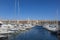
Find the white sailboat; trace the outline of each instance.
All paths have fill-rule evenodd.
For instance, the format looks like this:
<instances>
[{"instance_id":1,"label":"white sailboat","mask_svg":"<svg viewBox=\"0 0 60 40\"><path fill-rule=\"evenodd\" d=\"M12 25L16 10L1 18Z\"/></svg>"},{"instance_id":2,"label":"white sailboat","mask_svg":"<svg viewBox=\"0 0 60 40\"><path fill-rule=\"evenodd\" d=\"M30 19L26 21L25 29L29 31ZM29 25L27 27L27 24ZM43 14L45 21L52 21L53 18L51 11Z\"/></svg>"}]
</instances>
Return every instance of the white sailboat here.
<instances>
[{"instance_id":1,"label":"white sailboat","mask_svg":"<svg viewBox=\"0 0 60 40\"><path fill-rule=\"evenodd\" d=\"M45 28L50 31L57 32L58 30L58 20L56 20L56 24L50 24L46 23L42 26ZM58 15L58 9L57 11L57 17Z\"/></svg>"}]
</instances>

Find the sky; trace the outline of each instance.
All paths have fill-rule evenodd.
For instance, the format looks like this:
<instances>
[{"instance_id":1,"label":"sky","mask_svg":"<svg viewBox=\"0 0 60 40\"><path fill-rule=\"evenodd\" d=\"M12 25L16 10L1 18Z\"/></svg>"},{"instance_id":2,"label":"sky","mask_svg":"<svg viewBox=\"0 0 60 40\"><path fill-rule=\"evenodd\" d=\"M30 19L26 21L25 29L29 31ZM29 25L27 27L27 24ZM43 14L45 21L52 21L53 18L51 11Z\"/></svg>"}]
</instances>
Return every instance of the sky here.
<instances>
[{"instance_id":1,"label":"sky","mask_svg":"<svg viewBox=\"0 0 60 40\"><path fill-rule=\"evenodd\" d=\"M13 19L18 20L25 20L29 18L29 19L34 20L56 20L56 19L60 20L60 15L59 17L60 13L60 0L19 0L19 7L18 4L18 0L0 0L0 19L4 19L15 20ZM57 9L58 11L58 16L57 13Z\"/></svg>"}]
</instances>

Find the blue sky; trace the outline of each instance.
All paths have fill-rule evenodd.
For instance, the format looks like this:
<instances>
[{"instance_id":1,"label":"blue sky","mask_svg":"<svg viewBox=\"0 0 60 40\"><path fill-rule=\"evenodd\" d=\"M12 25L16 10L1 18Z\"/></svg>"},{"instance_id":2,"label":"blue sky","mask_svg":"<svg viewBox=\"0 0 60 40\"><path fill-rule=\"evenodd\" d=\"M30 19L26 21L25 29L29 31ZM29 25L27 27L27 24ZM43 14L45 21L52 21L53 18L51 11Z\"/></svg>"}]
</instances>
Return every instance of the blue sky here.
<instances>
[{"instance_id":1,"label":"blue sky","mask_svg":"<svg viewBox=\"0 0 60 40\"><path fill-rule=\"evenodd\" d=\"M16 14L15 11L15 0L0 0L0 19L10 19L10 20L14 19L19 20L17 19L21 20L25 20L29 18L32 20L55 20L56 19L57 7L58 9L58 18L60 21L60 15L59 17L60 13L60 0L19 0L19 14L18 11L18 7L17 9L18 5L17 7L18 2L17 4L18 0L16 0Z\"/></svg>"}]
</instances>

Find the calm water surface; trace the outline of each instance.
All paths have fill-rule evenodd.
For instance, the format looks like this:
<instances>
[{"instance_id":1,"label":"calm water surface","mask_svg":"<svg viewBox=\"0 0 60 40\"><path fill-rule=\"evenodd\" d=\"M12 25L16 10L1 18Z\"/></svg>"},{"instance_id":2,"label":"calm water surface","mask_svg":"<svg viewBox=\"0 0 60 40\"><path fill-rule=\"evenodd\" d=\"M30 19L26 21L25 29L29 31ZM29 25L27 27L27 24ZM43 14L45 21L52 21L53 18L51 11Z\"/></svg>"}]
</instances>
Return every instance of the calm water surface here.
<instances>
[{"instance_id":1,"label":"calm water surface","mask_svg":"<svg viewBox=\"0 0 60 40\"><path fill-rule=\"evenodd\" d=\"M54 34L53 34L45 29L41 26L35 26L35 27L28 31L20 34L13 40L57 40L57 36Z\"/></svg>"}]
</instances>

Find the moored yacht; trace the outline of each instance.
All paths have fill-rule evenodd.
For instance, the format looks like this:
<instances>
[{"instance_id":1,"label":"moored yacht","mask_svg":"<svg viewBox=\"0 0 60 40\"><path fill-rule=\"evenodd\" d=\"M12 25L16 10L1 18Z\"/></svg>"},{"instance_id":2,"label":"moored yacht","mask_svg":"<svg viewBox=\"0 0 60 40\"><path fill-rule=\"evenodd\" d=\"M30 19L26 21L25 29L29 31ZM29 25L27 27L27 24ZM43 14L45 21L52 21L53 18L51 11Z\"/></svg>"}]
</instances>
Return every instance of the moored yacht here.
<instances>
[{"instance_id":1,"label":"moored yacht","mask_svg":"<svg viewBox=\"0 0 60 40\"><path fill-rule=\"evenodd\" d=\"M10 25L10 31L14 31L14 32L19 30L19 28L15 23L14 25L8 24L9 27Z\"/></svg>"},{"instance_id":2,"label":"moored yacht","mask_svg":"<svg viewBox=\"0 0 60 40\"><path fill-rule=\"evenodd\" d=\"M3 22L0 22L0 38L3 37L7 37L8 35L9 33L9 35L13 33L14 33L14 31L10 31L10 30L12 26L8 26L7 24L3 24Z\"/></svg>"},{"instance_id":3,"label":"moored yacht","mask_svg":"<svg viewBox=\"0 0 60 40\"><path fill-rule=\"evenodd\" d=\"M32 28L34 26L31 24L25 24L25 28L28 29Z\"/></svg>"},{"instance_id":4,"label":"moored yacht","mask_svg":"<svg viewBox=\"0 0 60 40\"><path fill-rule=\"evenodd\" d=\"M55 32L57 32L58 31L57 26L58 28L57 24L44 24L44 26L43 27L50 31Z\"/></svg>"},{"instance_id":5,"label":"moored yacht","mask_svg":"<svg viewBox=\"0 0 60 40\"><path fill-rule=\"evenodd\" d=\"M25 31L26 29L24 25L25 24L19 24L19 28L21 31Z\"/></svg>"}]
</instances>

